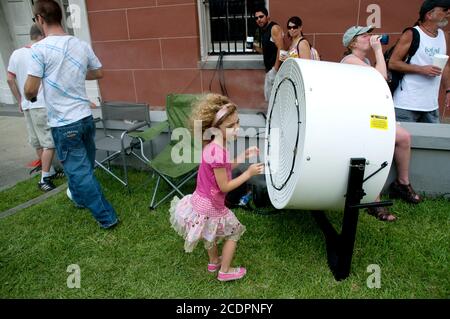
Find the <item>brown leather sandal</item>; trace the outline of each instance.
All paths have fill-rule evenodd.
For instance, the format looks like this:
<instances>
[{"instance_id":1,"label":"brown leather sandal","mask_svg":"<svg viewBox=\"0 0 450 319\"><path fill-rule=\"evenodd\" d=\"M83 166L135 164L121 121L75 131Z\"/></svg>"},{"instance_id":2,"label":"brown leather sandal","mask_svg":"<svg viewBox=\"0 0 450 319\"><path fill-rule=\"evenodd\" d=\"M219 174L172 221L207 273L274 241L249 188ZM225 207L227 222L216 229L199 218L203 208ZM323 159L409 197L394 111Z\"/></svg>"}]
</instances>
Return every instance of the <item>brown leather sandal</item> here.
<instances>
[{"instance_id":1,"label":"brown leather sandal","mask_svg":"<svg viewBox=\"0 0 450 319\"><path fill-rule=\"evenodd\" d=\"M392 183L390 188L391 192L390 191L391 196L400 198L407 202L415 204L421 203L422 199L414 190L410 184L407 185L401 184L397 180Z\"/></svg>"},{"instance_id":2,"label":"brown leather sandal","mask_svg":"<svg viewBox=\"0 0 450 319\"><path fill-rule=\"evenodd\" d=\"M369 207L368 209L367 207L368 214L373 216L377 218L378 220L383 221L392 222L398 219L397 218L397 217L389 212L389 210L385 207Z\"/></svg>"}]
</instances>

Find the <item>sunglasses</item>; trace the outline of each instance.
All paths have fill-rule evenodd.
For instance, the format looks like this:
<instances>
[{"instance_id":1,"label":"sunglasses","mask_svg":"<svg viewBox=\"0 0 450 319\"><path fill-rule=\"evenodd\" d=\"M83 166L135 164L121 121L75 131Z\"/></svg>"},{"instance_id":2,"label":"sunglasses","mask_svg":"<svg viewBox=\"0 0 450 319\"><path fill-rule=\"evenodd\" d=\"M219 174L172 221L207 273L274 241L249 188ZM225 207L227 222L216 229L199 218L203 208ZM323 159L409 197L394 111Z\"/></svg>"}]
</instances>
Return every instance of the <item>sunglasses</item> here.
<instances>
[{"instance_id":1,"label":"sunglasses","mask_svg":"<svg viewBox=\"0 0 450 319\"><path fill-rule=\"evenodd\" d=\"M255 16L255 20L262 19L266 16L264 15L258 15L260 16Z\"/></svg>"},{"instance_id":2,"label":"sunglasses","mask_svg":"<svg viewBox=\"0 0 450 319\"><path fill-rule=\"evenodd\" d=\"M37 17L40 16L42 17L42 15L38 14L36 14L32 19L35 24L37 21Z\"/></svg>"},{"instance_id":3,"label":"sunglasses","mask_svg":"<svg viewBox=\"0 0 450 319\"><path fill-rule=\"evenodd\" d=\"M289 30L293 29L297 29L300 27L296 26L289 26L288 24L287 29Z\"/></svg>"}]
</instances>

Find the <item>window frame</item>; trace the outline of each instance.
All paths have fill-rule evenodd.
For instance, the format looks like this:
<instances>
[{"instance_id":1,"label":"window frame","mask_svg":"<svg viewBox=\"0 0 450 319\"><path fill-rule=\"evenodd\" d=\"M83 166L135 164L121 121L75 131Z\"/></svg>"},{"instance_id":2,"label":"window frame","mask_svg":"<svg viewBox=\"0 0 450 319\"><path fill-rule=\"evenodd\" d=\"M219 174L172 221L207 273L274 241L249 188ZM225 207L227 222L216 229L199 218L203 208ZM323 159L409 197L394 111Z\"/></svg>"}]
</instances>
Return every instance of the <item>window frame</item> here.
<instances>
[{"instance_id":1,"label":"window frame","mask_svg":"<svg viewBox=\"0 0 450 319\"><path fill-rule=\"evenodd\" d=\"M211 42L211 29L208 9L207 4L208 0L197 0L197 4L199 23L200 60L198 63L198 67L202 69L215 69L220 55L214 54L209 54L209 49ZM260 54L256 53L249 53L245 54L241 53L224 55L223 60L223 69L264 69L263 58L262 54ZM269 10L269 0L265 0L267 9Z\"/></svg>"}]
</instances>

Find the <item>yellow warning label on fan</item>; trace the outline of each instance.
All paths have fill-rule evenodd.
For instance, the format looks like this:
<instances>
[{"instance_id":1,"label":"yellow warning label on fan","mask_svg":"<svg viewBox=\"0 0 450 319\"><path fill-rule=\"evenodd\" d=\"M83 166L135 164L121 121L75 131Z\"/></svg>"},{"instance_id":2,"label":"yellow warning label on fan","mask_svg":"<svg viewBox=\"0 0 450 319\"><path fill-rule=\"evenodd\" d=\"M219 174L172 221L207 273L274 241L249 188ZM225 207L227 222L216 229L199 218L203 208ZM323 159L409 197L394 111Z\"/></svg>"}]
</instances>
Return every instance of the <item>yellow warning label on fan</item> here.
<instances>
[{"instance_id":1,"label":"yellow warning label on fan","mask_svg":"<svg viewBox=\"0 0 450 319\"><path fill-rule=\"evenodd\" d=\"M370 127L374 129L387 130L388 130L388 118L385 116L375 115L371 115Z\"/></svg>"}]
</instances>

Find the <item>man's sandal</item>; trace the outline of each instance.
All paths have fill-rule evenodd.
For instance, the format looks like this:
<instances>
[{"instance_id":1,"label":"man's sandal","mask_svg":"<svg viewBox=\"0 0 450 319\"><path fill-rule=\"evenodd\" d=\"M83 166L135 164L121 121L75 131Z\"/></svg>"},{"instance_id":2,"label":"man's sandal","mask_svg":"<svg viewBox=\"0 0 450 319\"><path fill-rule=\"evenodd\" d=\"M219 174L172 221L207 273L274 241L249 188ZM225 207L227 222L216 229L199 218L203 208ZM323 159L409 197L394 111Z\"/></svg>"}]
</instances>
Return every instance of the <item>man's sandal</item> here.
<instances>
[{"instance_id":1,"label":"man's sandal","mask_svg":"<svg viewBox=\"0 0 450 319\"><path fill-rule=\"evenodd\" d=\"M391 214L387 208L385 207L369 207L368 209L367 207L368 214L373 216L377 218L378 220L382 221L386 221L391 222L396 220L397 218L395 215Z\"/></svg>"}]
</instances>

